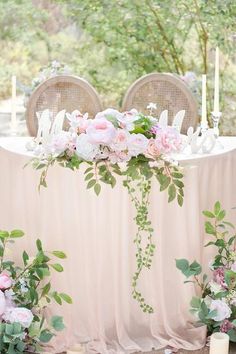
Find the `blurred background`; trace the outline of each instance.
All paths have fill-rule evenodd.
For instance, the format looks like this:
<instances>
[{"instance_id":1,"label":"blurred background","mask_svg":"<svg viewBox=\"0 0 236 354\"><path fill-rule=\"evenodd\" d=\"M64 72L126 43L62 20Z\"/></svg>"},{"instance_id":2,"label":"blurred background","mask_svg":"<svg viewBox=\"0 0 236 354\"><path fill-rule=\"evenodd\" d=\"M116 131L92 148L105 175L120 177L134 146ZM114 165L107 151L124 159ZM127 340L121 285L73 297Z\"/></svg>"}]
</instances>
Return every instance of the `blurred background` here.
<instances>
[{"instance_id":1,"label":"blurred background","mask_svg":"<svg viewBox=\"0 0 236 354\"><path fill-rule=\"evenodd\" d=\"M178 74L188 85L201 103L201 75L207 72L208 88L208 107L209 117L212 107L214 76L214 59L216 46L220 47L221 82L221 108L223 115L220 132L225 135L236 135L236 28L235 24L236 12L236 0L230 0L80 0L0 0L0 125L0 135L8 135L11 110L11 79L14 74L17 78L17 117L19 122L18 135L27 135L24 118L25 104L30 93L43 79L58 72L68 72L85 78L96 88L102 99L104 107L109 106L119 108L123 97L130 84L136 79L146 73L155 72L169 72Z\"/></svg>"}]
</instances>

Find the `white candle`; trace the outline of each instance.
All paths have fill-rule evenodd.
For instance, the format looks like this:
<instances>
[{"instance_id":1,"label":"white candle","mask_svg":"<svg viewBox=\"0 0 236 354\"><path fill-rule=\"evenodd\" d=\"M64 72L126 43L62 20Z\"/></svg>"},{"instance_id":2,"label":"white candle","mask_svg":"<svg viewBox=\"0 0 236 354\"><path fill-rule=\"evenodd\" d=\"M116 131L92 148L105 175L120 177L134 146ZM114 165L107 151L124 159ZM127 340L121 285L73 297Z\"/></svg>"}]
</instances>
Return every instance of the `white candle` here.
<instances>
[{"instance_id":1,"label":"white candle","mask_svg":"<svg viewBox=\"0 0 236 354\"><path fill-rule=\"evenodd\" d=\"M214 112L217 113L219 112L219 49L217 46L215 54L215 75L214 92Z\"/></svg>"},{"instance_id":2,"label":"white candle","mask_svg":"<svg viewBox=\"0 0 236 354\"><path fill-rule=\"evenodd\" d=\"M206 98L206 75L202 75L202 109L201 124L202 126L206 126L208 125L207 120L207 115Z\"/></svg>"},{"instance_id":3,"label":"white candle","mask_svg":"<svg viewBox=\"0 0 236 354\"><path fill-rule=\"evenodd\" d=\"M209 354L228 354L229 352L229 336L225 333L216 332L211 335L210 346L210 350Z\"/></svg>"},{"instance_id":4,"label":"white candle","mask_svg":"<svg viewBox=\"0 0 236 354\"><path fill-rule=\"evenodd\" d=\"M16 113L16 76L12 76L12 92L11 109L11 127L12 133L15 133L16 131L17 126Z\"/></svg>"}]
</instances>

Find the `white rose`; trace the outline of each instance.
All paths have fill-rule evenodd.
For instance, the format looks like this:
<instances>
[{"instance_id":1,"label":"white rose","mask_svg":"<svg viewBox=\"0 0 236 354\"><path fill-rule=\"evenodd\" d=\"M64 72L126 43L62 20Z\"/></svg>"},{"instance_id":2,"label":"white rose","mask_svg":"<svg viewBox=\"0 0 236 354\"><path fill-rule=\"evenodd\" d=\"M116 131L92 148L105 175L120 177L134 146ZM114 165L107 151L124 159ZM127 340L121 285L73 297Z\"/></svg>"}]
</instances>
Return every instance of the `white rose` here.
<instances>
[{"instance_id":1,"label":"white rose","mask_svg":"<svg viewBox=\"0 0 236 354\"><path fill-rule=\"evenodd\" d=\"M14 308L13 306L12 308L8 308L5 312L2 317L6 322L14 323L15 322L20 323L22 327L27 328L29 328L33 320L33 316L34 317L32 313L29 309L22 307Z\"/></svg>"},{"instance_id":2,"label":"white rose","mask_svg":"<svg viewBox=\"0 0 236 354\"><path fill-rule=\"evenodd\" d=\"M221 300L212 300L210 307L211 312L212 311L216 310L217 312L217 313L212 319L218 322L219 321L223 321L223 320L228 318L231 316L232 312L228 305L223 301Z\"/></svg>"},{"instance_id":3,"label":"white rose","mask_svg":"<svg viewBox=\"0 0 236 354\"><path fill-rule=\"evenodd\" d=\"M145 152L147 148L149 140L142 134L131 134L128 140L128 150L130 155L132 156L136 156Z\"/></svg>"},{"instance_id":4,"label":"white rose","mask_svg":"<svg viewBox=\"0 0 236 354\"><path fill-rule=\"evenodd\" d=\"M76 154L81 158L84 160L88 161L92 161L94 158L99 152L99 146L94 144L92 144L88 141L88 137L87 135L83 133L78 136L76 143Z\"/></svg>"},{"instance_id":5,"label":"white rose","mask_svg":"<svg viewBox=\"0 0 236 354\"><path fill-rule=\"evenodd\" d=\"M6 306L6 300L3 292L0 290L0 316L4 313Z\"/></svg>"}]
</instances>

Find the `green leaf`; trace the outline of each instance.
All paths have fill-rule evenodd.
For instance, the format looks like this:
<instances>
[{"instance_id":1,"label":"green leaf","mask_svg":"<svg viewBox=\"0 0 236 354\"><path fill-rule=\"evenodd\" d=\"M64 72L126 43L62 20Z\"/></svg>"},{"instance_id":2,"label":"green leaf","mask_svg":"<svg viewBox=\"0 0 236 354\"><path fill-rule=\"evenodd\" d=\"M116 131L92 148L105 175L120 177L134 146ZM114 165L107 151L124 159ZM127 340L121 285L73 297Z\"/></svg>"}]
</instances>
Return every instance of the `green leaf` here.
<instances>
[{"instance_id":1,"label":"green leaf","mask_svg":"<svg viewBox=\"0 0 236 354\"><path fill-rule=\"evenodd\" d=\"M194 261L191 265L190 263L190 269L193 273L194 271L194 275L198 275L202 272L202 268L200 264L198 262Z\"/></svg>"},{"instance_id":2,"label":"green leaf","mask_svg":"<svg viewBox=\"0 0 236 354\"><path fill-rule=\"evenodd\" d=\"M181 270L182 273L187 269L189 268L189 262L185 259L180 259L176 260L176 267L180 270Z\"/></svg>"},{"instance_id":3,"label":"green leaf","mask_svg":"<svg viewBox=\"0 0 236 354\"><path fill-rule=\"evenodd\" d=\"M183 197L179 194L178 193L177 199L179 206L181 206L182 208L183 202Z\"/></svg>"},{"instance_id":4,"label":"green leaf","mask_svg":"<svg viewBox=\"0 0 236 354\"><path fill-rule=\"evenodd\" d=\"M56 257L61 259L65 259L66 258L66 254L64 252L60 251L53 251L52 254Z\"/></svg>"},{"instance_id":5,"label":"green leaf","mask_svg":"<svg viewBox=\"0 0 236 354\"><path fill-rule=\"evenodd\" d=\"M48 283L43 287L41 295L43 297L48 294L51 288L51 283L50 282Z\"/></svg>"},{"instance_id":6,"label":"green leaf","mask_svg":"<svg viewBox=\"0 0 236 354\"><path fill-rule=\"evenodd\" d=\"M193 297L190 303L191 307L196 309L200 308L201 304L201 298L195 297Z\"/></svg>"},{"instance_id":7,"label":"green leaf","mask_svg":"<svg viewBox=\"0 0 236 354\"><path fill-rule=\"evenodd\" d=\"M225 210L221 210L218 215L217 218L218 222L219 221L223 220L226 214L226 211Z\"/></svg>"},{"instance_id":8,"label":"green leaf","mask_svg":"<svg viewBox=\"0 0 236 354\"><path fill-rule=\"evenodd\" d=\"M226 270L225 273L225 281L228 287L230 288L234 288L236 285L236 272L235 272L231 270Z\"/></svg>"},{"instance_id":9,"label":"green leaf","mask_svg":"<svg viewBox=\"0 0 236 354\"><path fill-rule=\"evenodd\" d=\"M29 261L29 257L27 253L25 252L27 251L23 251L23 252L22 256L25 267L27 264L28 259Z\"/></svg>"},{"instance_id":10,"label":"green leaf","mask_svg":"<svg viewBox=\"0 0 236 354\"><path fill-rule=\"evenodd\" d=\"M62 265L61 265L57 263L55 264L51 264L51 267L58 272L63 272L64 269L63 269Z\"/></svg>"},{"instance_id":11,"label":"green leaf","mask_svg":"<svg viewBox=\"0 0 236 354\"><path fill-rule=\"evenodd\" d=\"M46 329L42 331L40 335L39 339L41 342L46 343L50 341L54 335L54 334L49 331L49 330Z\"/></svg>"},{"instance_id":12,"label":"green leaf","mask_svg":"<svg viewBox=\"0 0 236 354\"><path fill-rule=\"evenodd\" d=\"M203 215L210 218L215 218L215 216L212 212L208 211L203 211Z\"/></svg>"},{"instance_id":13,"label":"green leaf","mask_svg":"<svg viewBox=\"0 0 236 354\"><path fill-rule=\"evenodd\" d=\"M96 183L96 181L97 180L93 179L89 181L87 185L87 189L89 189L93 187Z\"/></svg>"},{"instance_id":14,"label":"green leaf","mask_svg":"<svg viewBox=\"0 0 236 354\"><path fill-rule=\"evenodd\" d=\"M24 236L24 232L20 230L12 230L10 234L10 238L19 238Z\"/></svg>"},{"instance_id":15,"label":"green leaf","mask_svg":"<svg viewBox=\"0 0 236 354\"><path fill-rule=\"evenodd\" d=\"M173 182L177 187L182 188L184 187L184 183L182 181L175 179L173 179Z\"/></svg>"},{"instance_id":16,"label":"green leaf","mask_svg":"<svg viewBox=\"0 0 236 354\"><path fill-rule=\"evenodd\" d=\"M65 327L65 326L63 322L63 318L60 316L53 316L51 319L51 326L57 331L62 331Z\"/></svg>"},{"instance_id":17,"label":"green leaf","mask_svg":"<svg viewBox=\"0 0 236 354\"><path fill-rule=\"evenodd\" d=\"M90 173L86 175L85 180L86 181L92 178L94 175L93 173Z\"/></svg>"},{"instance_id":18,"label":"green leaf","mask_svg":"<svg viewBox=\"0 0 236 354\"><path fill-rule=\"evenodd\" d=\"M216 217L219 213L221 209L221 206L219 201L217 201L214 206L214 211Z\"/></svg>"},{"instance_id":19,"label":"green leaf","mask_svg":"<svg viewBox=\"0 0 236 354\"><path fill-rule=\"evenodd\" d=\"M10 232L4 231L0 231L0 238L8 238L10 236L9 233Z\"/></svg>"},{"instance_id":20,"label":"green leaf","mask_svg":"<svg viewBox=\"0 0 236 354\"><path fill-rule=\"evenodd\" d=\"M210 234L215 235L216 233L214 226L208 221L206 222L205 223L205 229L206 233Z\"/></svg>"},{"instance_id":21,"label":"green leaf","mask_svg":"<svg viewBox=\"0 0 236 354\"><path fill-rule=\"evenodd\" d=\"M229 335L230 339L230 341L235 342L236 342L236 330L235 329L231 329L226 333Z\"/></svg>"},{"instance_id":22,"label":"green leaf","mask_svg":"<svg viewBox=\"0 0 236 354\"><path fill-rule=\"evenodd\" d=\"M170 202L174 200L176 196L176 188L174 184L171 184L168 189L168 196L169 194L168 202Z\"/></svg>"},{"instance_id":23,"label":"green leaf","mask_svg":"<svg viewBox=\"0 0 236 354\"><path fill-rule=\"evenodd\" d=\"M36 244L38 251L42 251L42 244L40 240L38 238L36 241Z\"/></svg>"},{"instance_id":24,"label":"green leaf","mask_svg":"<svg viewBox=\"0 0 236 354\"><path fill-rule=\"evenodd\" d=\"M54 300L60 305L62 305L62 301L61 298L57 292L54 292L52 296L53 296Z\"/></svg>"},{"instance_id":25,"label":"green leaf","mask_svg":"<svg viewBox=\"0 0 236 354\"><path fill-rule=\"evenodd\" d=\"M96 183L94 187L94 192L95 190L96 195L99 195L101 190L101 185L97 183Z\"/></svg>"},{"instance_id":26,"label":"green leaf","mask_svg":"<svg viewBox=\"0 0 236 354\"><path fill-rule=\"evenodd\" d=\"M72 304L73 303L72 299L69 295L64 293L60 293L60 297L66 302L69 304Z\"/></svg>"}]
</instances>

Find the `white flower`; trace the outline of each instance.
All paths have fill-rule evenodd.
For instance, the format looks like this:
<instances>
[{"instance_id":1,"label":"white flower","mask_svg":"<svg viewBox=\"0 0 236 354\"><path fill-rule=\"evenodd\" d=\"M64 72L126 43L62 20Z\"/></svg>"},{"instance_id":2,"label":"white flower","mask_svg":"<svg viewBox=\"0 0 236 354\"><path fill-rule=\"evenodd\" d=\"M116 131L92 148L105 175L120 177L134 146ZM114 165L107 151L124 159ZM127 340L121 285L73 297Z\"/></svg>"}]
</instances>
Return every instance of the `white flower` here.
<instances>
[{"instance_id":1,"label":"white flower","mask_svg":"<svg viewBox=\"0 0 236 354\"><path fill-rule=\"evenodd\" d=\"M135 125L134 122L139 119L139 115L137 110L136 109L132 109L129 111L125 112L118 117L117 118L120 123L120 124L122 128L127 130L130 131L134 130Z\"/></svg>"},{"instance_id":2,"label":"white flower","mask_svg":"<svg viewBox=\"0 0 236 354\"><path fill-rule=\"evenodd\" d=\"M217 313L212 319L216 321L223 321L223 320L228 318L231 316L232 312L228 305L227 305L225 301L221 300L212 300L210 307L210 311L212 311L216 310L217 312Z\"/></svg>"},{"instance_id":3,"label":"white flower","mask_svg":"<svg viewBox=\"0 0 236 354\"><path fill-rule=\"evenodd\" d=\"M157 104L155 103L150 102L147 106L147 109L152 110L156 110L157 108Z\"/></svg>"},{"instance_id":4,"label":"white flower","mask_svg":"<svg viewBox=\"0 0 236 354\"><path fill-rule=\"evenodd\" d=\"M76 143L76 154L81 158L84 160L88 161L92 161L99 152L99 146L94 144L92 144L89 142L89 138L86 133L85 135L84 133L78 136Z\"/></svg>"},{"instance_id":5,"label":"white flower","mask_svg":"<svg viewBox=\"0 0 236 354\"><path fill-rule=\"evenodd\" d=\"M211 291L213 294L216 294L222 291L223 290L220 284L217 283L213 281L212 281L209 283Z\"/></svg>"},{"instance_id":6,"label":"white flower","mask_svg":"<svg viewBox=\"0 0 236 354\"><path fill-rule=\"evenodd\" d=\"M13 323L15 322L19 323L25 328L29 328L33 320L33 316L32 312L28 309L23 307L14 308L13 306L12 308L8 308L3 315L3 319L7 322Z\"/></svg>"},{"instance_id":7,"label":"white flower","mask_svg":"<svg viewBox=\"0 0 236 354\"><path fill-rule=\"evenodd\" d=\"M149 140L143 135L141 134L131 134L128 140L128 150L130 155L132 156L136 156L145 152L147 148Z\"/></svg>"},{"instance_id":8,"label":"white flower","mask_svg":"<svg viewBox=\"0 0 236 354\"><path fill-rule=\"evenodd\" d=\"M49 148L54 155L55 156L57 156L64 152L67 149L71 138L69 133L65 131L62 131L56 135L53 135L51 143Z\"/></svg>"},{"instance_id":9,"label":"white flower","mask_svg":"<svg viewBox=\"0 0 236 354\"><path fill-rule=\"evenodd\" d=\"M3 292L0 290L0 316L4 313L6 306L6 300Z\"/></svg>"},{"instance_id":10,"label":"white flower","mask_svg":"<svg viewBox=\"0 0 236 354\"><path fill-rule=\"evenodd\" d=\"M231 269L234 273L235 271L236 273L236 261L232 264Z\"/></svg>"}]
</instances>

